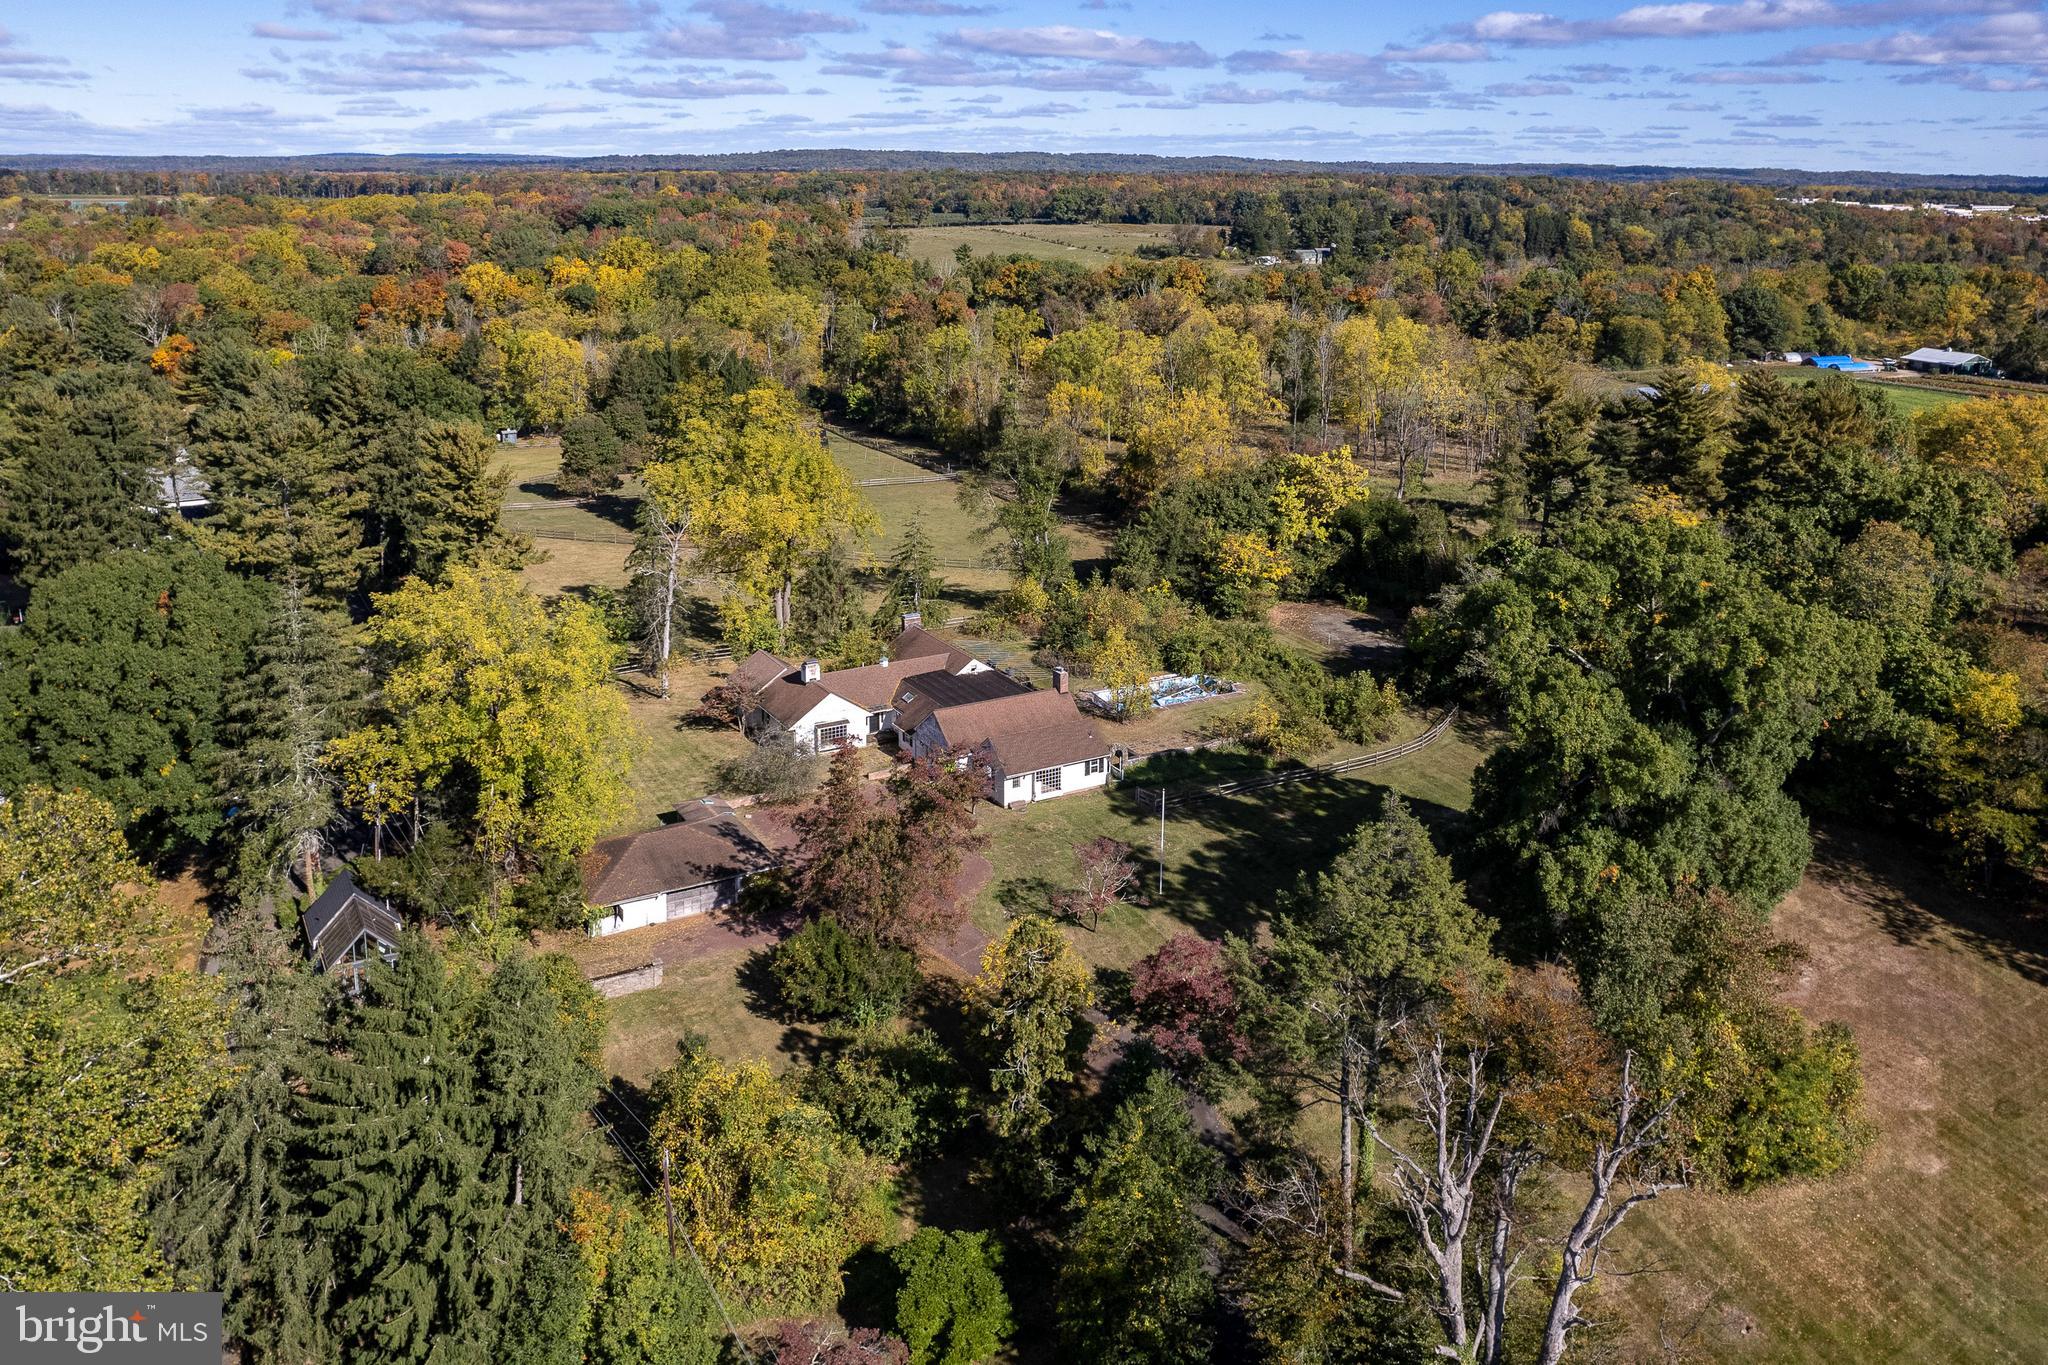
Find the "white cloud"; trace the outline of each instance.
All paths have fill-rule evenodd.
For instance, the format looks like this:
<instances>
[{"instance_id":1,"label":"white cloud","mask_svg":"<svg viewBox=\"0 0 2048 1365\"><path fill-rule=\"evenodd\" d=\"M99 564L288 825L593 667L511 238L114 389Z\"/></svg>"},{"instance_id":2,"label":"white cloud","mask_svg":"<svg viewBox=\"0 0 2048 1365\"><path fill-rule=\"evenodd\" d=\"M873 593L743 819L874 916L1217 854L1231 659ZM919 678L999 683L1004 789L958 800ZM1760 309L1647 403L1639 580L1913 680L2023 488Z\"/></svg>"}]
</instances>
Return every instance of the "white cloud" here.
<instances>
[{"instance_id":1,"label":"white cloud","mask_svg":"<svg viewBox=\"0 0 2048 1365\"><path fill-rule=\"evenodd\" d=\"M1129 66L1160 67L1201 67L1213 65L1215 58L1193 42L1169 42L1120 34L1110 30L1088 29L1066 25L1051 25L1031 28L961 30L947 39L950 46L1007 57L1077 60Z\"/></svg>"},{"instance_id":2,"label":"white cloud","mask_svg":"<svg viewBox=\"0 0 2048 1365\"><path fill-rule=\"evenodd\" d=\"M590 83L593 88L609 93L638 98L662 100L702 100L744 95L779 95L789 93L779 81L757 75L738 77L682 77L653 81L636 81L619 78L601 78Z\"/></svg>"},{"instance_id":3,"label":"white cloud","mask_svg":"<svg viewBox=\"0 0 2048 1365\"><path fill-rule=\"evenodd\" d=\"M4 27L0 27L0 81L11 81L26 84L61 85L76 84L88 80L86 73L75 68L68 59L29 51L19 46L19 39Z\"/></svg>"},{"instance_id":4,"label":"white cloud","mask_svg":"<svg viewBox=\"0 0 2048 1365\"><path fill-rule=\"evenodd\" d=\"M667 27L652 34L641 50L647 55L659 57L687 57L755 61L785 61L803 58L809 50L802 40L811 34L857 32L862 26L851 18L818 10L799 10L753 0L698 0L689 11L706 15L709 23L687 23Z\"/></svg>"}]
</instances>

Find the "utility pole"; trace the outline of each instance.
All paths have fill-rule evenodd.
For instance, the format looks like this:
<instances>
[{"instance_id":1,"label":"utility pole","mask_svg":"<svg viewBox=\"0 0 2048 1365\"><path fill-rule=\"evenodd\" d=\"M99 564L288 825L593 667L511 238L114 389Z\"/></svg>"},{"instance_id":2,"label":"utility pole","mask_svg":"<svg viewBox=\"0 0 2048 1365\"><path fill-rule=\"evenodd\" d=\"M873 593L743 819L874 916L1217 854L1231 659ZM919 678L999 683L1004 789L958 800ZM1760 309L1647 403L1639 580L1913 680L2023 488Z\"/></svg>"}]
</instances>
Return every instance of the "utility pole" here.
<instances>
[{"instance_id":1,"label":"utility pole","mask_svg":"<svg viewBox=\"0 0 2048 1365\"><path fill-rule=\"evenodd\" d=\"M1166 836L1167 788L1163 784L1159 791L1159 826L1157 852L1157 896L1163 899L1164 853Z\"/></svg>"},{"instance_id":2,"label":"utility pole","mask_svg":"<svg viewBox=\"0 0 2048 1365\"><path fill-rule=\"evenodd\" d=\"M672 1200L670 1174L672 1158L670 1150L666 1146L661 1150L662 1192L666 1213L670 1260L675 1258L677 1247L677 1231L675 1213Z\"/></svg>"}]
</instances>

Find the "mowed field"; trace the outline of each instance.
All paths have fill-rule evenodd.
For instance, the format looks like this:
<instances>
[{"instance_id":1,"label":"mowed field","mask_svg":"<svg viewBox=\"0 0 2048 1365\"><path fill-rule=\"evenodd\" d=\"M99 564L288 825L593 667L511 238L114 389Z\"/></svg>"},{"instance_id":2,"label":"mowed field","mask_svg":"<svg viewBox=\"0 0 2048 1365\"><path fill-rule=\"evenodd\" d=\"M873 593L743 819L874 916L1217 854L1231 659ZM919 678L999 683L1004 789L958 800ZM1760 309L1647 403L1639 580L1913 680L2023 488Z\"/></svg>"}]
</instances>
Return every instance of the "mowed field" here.
<instances>
[{"instance_id":1,"label":"mowed field","mask_svg":"<svg viewBox=\"0 0 2048 1365\"><path fill-rule=\"evenodd\" d=\"M552 596L593 586L623 587L639 488L631 479L617 493L582 506L557 505L567 497L554 483L560 464L559 442L540 437L500 451L499 462L509 475L501 521L509 529L529 537L543 560L527 566L522 575L534 592ZM988 521L959 505L956 483L930 478L944 463L937 453L923 452L919 463L892 451L921 454L914 446L827 429L827 440L834 458L853 480L921 480L874 484L858 490L880 521L880 535L855 550L872 567L887 561L913 522L921 523L942 562L944 579L976 602L1010 585L1010 574L990 564L991 543L980 535ZM1077 564L1103 560L1109 552L1105 535L1072 521L1066 527Z\"/></svg>"},{"instance_id":2,"label":"mowed field","mask_svg":"<svg viewBox=\"0 0 2048 1365\"><path fill-rule=\"evenodd\" d=\"M1170 227L1141 224L1088 224L1066 225L1027 223L916 227L898 230L908 239L910 256L932 273L945 274L952 268L957 247L967 244L976 254L1023 255L1049 260L1066 260L1096 267L1121 254L1132 254L1143 246L1165 246L1170 242Z\"/></svg>"},{"instance_id":3,"label":"mowed field","mask_svg":"<svg viewBox=\"0 0 2048 1365\"><path fill-rule=\"evenodd\" d=\"M1777 913L1775 929L1810 954L1791 995L1810 1018L1848 1023L1862 1049L1874 1143L1854 1168L1834 1178L1739 1197L1683 1194L1660 1201L1626 1227L1613 1265L1662 1269L1609 1282L1614 1316L1630 1325L1632 1358L1835 1365L1845 1362L1912 1361L1919 1365L2048 1361L2048 1107L2048 923L2040 909L2011 897L1969 898L1873 837L1825 839L1808 877Z\"/></svg>"}]
</instances>

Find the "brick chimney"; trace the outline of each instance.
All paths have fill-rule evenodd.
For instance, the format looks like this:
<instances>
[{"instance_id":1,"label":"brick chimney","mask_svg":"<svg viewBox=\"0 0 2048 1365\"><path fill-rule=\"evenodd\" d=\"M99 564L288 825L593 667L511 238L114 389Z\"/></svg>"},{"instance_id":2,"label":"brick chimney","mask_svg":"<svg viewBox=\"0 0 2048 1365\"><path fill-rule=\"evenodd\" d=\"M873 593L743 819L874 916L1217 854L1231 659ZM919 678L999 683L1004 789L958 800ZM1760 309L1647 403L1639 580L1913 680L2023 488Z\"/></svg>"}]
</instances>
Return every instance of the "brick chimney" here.
<instances>
[{"instance_id":1,"label":"brick chimney","mask_svg":"<svg viewBox=\"0 0 2048 1365\"><path fill-rule=\"evenodd\" d=\"M1063 694L1070 693L1070 676L1068 668L1063 665L1054 667L1052 671L1053 687L1056 692Z\"/></svg>"},{"instance_id":2,"label":"brick chimney","mask_svg":"<svg viewBox=\"0 0 2048 1365\"><path fill-rule=\"evenodd\" d=\"M913 626L921 626L922 616L919 610L901 613L899 620L899 630L906 630Z\"/></svg>"},{"instance_id":3,"label":"brick chimney","mask_svg":"<svg viewBox=\"0 0 2048 1365\"><path fill-rule=\"evenodd\" d=\"M802 661L800 668L800 681L807 684L817 682L821 674L820 660L813 658L807 658Z\"/></svg>"}]
</instances>

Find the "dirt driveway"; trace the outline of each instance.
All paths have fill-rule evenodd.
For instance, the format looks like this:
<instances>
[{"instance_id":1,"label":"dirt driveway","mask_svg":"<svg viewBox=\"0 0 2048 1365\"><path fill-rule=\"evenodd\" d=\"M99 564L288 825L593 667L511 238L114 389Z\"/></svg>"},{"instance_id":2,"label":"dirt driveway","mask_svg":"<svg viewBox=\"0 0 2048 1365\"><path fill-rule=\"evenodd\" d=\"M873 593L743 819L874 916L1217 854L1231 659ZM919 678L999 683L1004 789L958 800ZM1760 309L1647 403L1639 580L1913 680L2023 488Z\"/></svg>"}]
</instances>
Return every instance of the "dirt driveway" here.
<instances>
[{"instance_id":1,"label":"dirt driveway","mask_svg":"<svg viewBox=\"0 0 2048 1365\"><path fill-rule=\"evenodd\" d=\"M1380 673L1397 668L1403 648L1399 618L1388 612L1361 612L1337 603L1283 602L1272 607L1267 616L1274 629L1324 654L1333 668L1340 670L1368 668Z\"/></svg>"}]
</instances>

